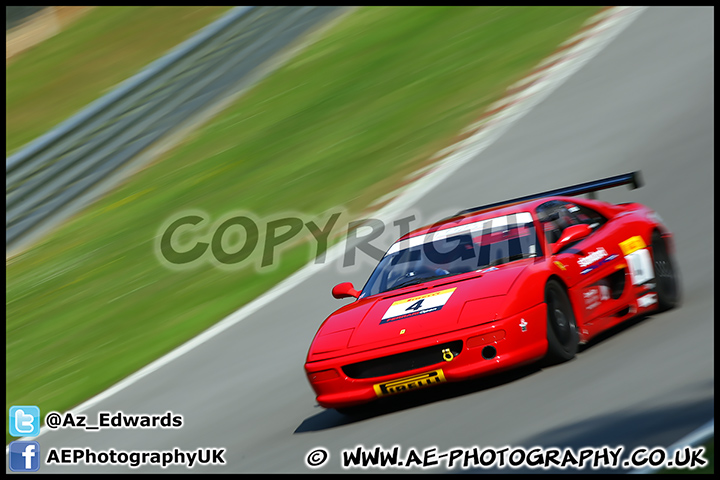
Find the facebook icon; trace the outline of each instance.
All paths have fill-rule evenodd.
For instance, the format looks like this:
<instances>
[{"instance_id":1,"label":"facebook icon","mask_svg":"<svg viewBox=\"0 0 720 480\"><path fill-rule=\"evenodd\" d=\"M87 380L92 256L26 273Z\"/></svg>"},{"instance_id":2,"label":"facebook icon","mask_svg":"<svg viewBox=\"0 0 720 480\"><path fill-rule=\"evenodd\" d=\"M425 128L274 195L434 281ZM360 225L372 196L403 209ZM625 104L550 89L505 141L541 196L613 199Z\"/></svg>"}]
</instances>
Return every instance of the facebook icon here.
<instances>
[{"instance_id":1,"label":"facebook icon","mask_svg":"<svg viewBox=\"0 0 720 480\"><path fill-rule=\"evenodd\" d=\"M34 441L15 441L10 443L9 448L9 467L11 471L18 472L33 472L39 470L40 462L40 448L38 442Z\"/></svg>"}]
</instances>

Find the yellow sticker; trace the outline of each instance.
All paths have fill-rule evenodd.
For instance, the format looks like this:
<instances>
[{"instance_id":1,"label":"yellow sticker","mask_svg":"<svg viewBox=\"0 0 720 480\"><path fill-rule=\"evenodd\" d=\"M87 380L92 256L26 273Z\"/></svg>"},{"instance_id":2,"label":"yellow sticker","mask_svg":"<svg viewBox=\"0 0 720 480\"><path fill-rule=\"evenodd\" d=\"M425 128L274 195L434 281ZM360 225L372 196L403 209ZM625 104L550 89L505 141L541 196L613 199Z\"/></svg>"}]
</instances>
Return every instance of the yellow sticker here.
<instances>
[{"instance_id":1,"label":"yellow sticker","mask_svg":"<svg viewBox=\"0 0 720 480\"><path fill-rule=\"evenodd\" d=\"M619 245L624 255L628 255L636 251L646 248L646 245L643 240L641 236L634 236L620 243Z\"/></svg>"},{"instance_id":2,"label":"yellow sticker","mask_svg":"<svg viewBox=\"0 0 720 480\"><path fill-rule=\"evenodd\" d=\"M453 288L413 297L393 302L384 314L380 324L384 324L408 318L414 316L434 312L441 310L456 289L454 286Z\"/></svg>"},{"instance_id":3,"label":"yellow sticker","mask_svg":"<svg viewBox=\"0 0 720 480\"><path fill-rule=\"evenodd\" d=\"M451 293L455 291L456 287L452 288L427 294L422 295L409 298L393 302L393 306L399 305L410 302L415 302L424 299L439 296L444 296Z\"/></svg>"}]
</instances>

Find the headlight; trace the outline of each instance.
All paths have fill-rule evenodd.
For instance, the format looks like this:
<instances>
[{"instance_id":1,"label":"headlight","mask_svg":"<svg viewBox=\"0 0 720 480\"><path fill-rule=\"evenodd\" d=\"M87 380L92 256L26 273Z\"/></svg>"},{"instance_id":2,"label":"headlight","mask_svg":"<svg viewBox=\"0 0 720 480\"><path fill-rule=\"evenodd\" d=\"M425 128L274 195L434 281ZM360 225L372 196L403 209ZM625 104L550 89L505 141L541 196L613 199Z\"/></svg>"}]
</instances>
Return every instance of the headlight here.
<instances>
[{"instance_id":1,"label":"headlight","mask_svg":"<svg viewBox=\"0 0 720 480\"><path fill-rule=\"evenodd\" d=\"M323 335L318 335L315 339L312 346L311 351L314 354L326 353L339 350L346 348L355 328L351 328Z\"/></svg>"}]
</instances>

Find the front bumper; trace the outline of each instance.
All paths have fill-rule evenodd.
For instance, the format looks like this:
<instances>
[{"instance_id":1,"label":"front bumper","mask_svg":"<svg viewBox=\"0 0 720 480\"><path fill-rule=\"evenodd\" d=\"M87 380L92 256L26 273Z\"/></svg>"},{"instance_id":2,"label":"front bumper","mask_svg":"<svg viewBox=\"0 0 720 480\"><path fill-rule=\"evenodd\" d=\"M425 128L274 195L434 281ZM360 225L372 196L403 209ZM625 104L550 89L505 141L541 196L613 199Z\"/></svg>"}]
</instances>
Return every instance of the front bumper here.
<instances>
[{"instance_id":1,"label":"front bumper","mask_svg":"<svg viewBox=\"0 0 720 480\"><path fill-rule=\"evenodd\" d=\"M366 403L381 397L445 382L461 381L524 365L542 358L547 350L547 328L546 305L542 303L519 314L490 323L404 343L326 360L305 363L305 368L311 385L316 393L318 403L325 408L342 408ZM442 346L462 340L462 350L456 354L444 354L444 359L429 365L396 373L368 378L350 378L342 367L365 361L393 356L434 346ZM496 353L489 359L494 349Z\"/></svg>"}]
</instances>

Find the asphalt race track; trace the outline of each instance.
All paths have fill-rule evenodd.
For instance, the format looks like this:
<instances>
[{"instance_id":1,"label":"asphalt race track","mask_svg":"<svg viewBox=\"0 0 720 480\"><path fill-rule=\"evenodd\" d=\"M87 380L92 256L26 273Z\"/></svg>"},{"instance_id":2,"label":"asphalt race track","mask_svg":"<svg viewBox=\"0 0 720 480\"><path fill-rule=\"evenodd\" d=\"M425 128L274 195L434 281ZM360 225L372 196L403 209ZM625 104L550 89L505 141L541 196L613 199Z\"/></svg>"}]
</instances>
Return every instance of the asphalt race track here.
<instances>
[{"instance_id":1,"label":"asphalt race track","mask_svg":"<svg viewBox=\"0 0 720 480\"><path fill-rule=\"evenodd\" d=\"M350 280L360 289L372 268L370 261L343 272L338 265L327 265L265 308L84 412L94 424L98 411L156 414L171 411L184 416L182 429L80 431L67 429L38 436L43 460L50 448L91 447L95 450L194 450L201 447L225 448L226 466L194 466L192 473L313 472L304 464L308 452L323 446L331 456L318 473L344 472L340 465L341 450L358 446L409 449L446 451L455 447L608 447L668 446L714 417L713 235L714 25L712 8L650 8L568 81L450 179L430 191L409 211L426 224L465 208L641 169L646 186L638 190L616 189L601 192L598 198L612 202L637 201L653 207L675 233L677 259L684 299L681 308L635 321L584 347L573 361L552 367L528 367L507 375L429 389L382 404L365 416L350 418L318 406L302 369L309 344L324 317L348 301L334 300L329 293L334 284ZM185 467L143 467L134 471L125 466L55 466L42 464L40 472L186 472ZM405 472L377 468L352 472ZM445 471L442 464L429 472Z\"/></svg>"}]
</instances>

